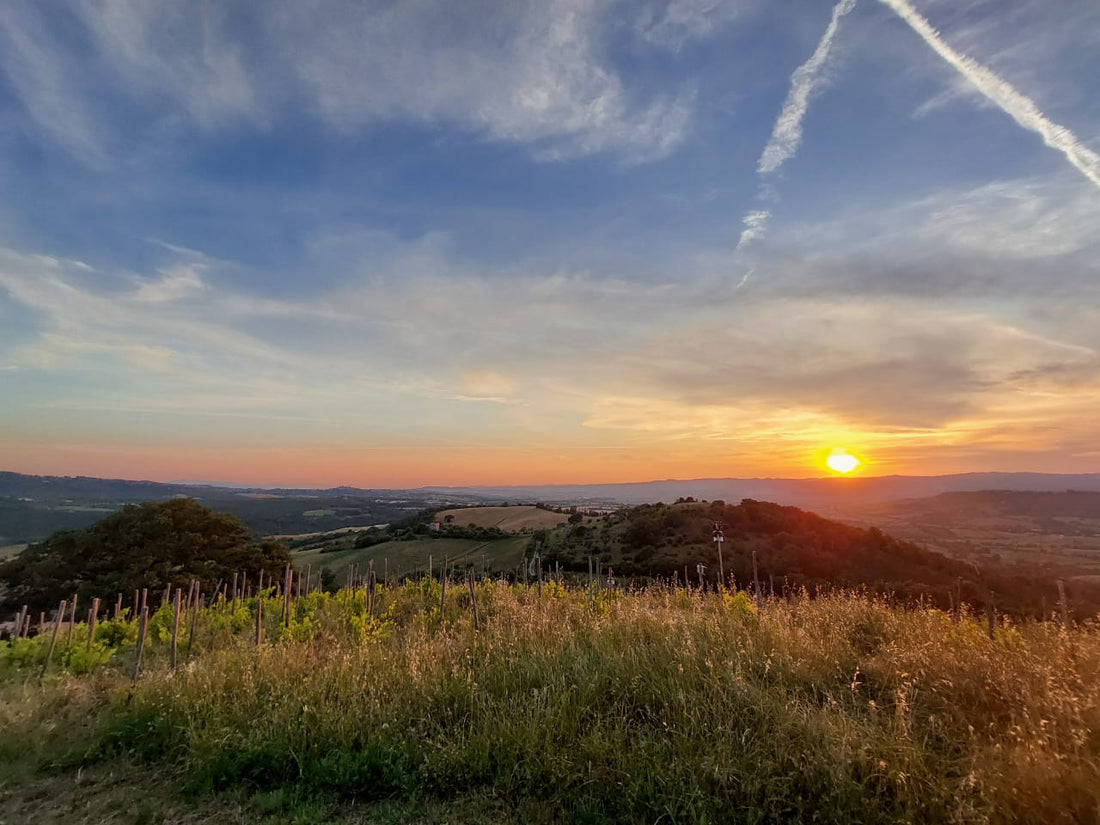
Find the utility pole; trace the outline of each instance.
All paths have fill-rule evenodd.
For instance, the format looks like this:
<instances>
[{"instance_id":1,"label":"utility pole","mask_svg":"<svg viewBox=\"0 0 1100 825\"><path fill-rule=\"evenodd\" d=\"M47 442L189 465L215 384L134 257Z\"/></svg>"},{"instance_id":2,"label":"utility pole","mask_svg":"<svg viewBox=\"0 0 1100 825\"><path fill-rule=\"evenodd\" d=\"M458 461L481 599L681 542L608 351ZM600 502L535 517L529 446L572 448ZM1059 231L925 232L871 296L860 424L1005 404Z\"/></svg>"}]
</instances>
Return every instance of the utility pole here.
<instances>
[{"instance_id":1,"label":"utility pole","mask_svg":"<svg viewBox=\"0 0 1100 825\"><path fill-rule=\"evenodd\" d=\"M717 547L720 574L719 583L720 589L724 589L725 584L724 575L724 569L722 553L722 543L724 538L722 524L719 522L714 522L713 540Z\"/></svg>"}]
</instances>

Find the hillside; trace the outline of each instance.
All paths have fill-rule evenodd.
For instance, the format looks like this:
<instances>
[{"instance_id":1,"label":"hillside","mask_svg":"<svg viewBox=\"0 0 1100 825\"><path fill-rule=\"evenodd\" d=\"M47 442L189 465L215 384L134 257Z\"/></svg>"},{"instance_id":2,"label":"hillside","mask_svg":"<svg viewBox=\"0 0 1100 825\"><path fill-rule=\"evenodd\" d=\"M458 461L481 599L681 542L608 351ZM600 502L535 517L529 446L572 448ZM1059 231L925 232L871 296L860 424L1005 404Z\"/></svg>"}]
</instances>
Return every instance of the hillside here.
<instances>
[{"instance_id":1,"label":"hillside","mask_svg":"<svg viewBox=\"0 0 1100 825\"><path fill-rule=\"evenodd\" d=\"M206 485L163 484L152 482L71 477L43 477L0 472L0 546L38 541L56 531L82 529L129 504L183 497L193 498L210 508L237 516L254 535L295 535L397 521L432 504L472 502L458 495L445 501L432 494L398 490L360 490L349 488L313 490L247 489Z\"/></svg>"},{"instance_id":2,"label":"hillside","mask_svg":"<svg viewBox=\"0 0 1100 825\"><path fill-rule=\"evenodd\" d=\"M850 519L865 526L876 526L898 537L913 541L956 558L980 564L997 562L1026 571L1043 571L1047 575L1075 578L1100 575L1100 492L1087 491L1037 492L1029 491L992 490L976 492L954 492L927 498L905 500L853 510Z\"/></svg>"},{"instance_id":3,"label":"hillside","mask_svg":"<svg viewBox=\"0 0 1100 825\"><path fill-rule=\"evenodd\" d=\"M980 609L992 598L995 604L1017 614L1038 615L1047 613L1058 600L1055 577L1035 570L1016 570L987 559L983 565L958 560L889 535L876 528L862 528L841 523L792 507L747 499L738 505L689 501L668 505L644 505L614 513L591 525L579 525L535 534L530 547L541 550L545 561L576 571L586 571L590 554L622 577L685 576L696 582L696 563L705 563L707 581L717 582L719 562L713 535L715 521L724 525L723 566L742 588L752 583L752 553L757 553L757 573L764 589L777 593L803 587L811 589L860 586L914 600L922 597L946 608L957 597ZM1100 612L1100 589L1085 579L1066 583L1072 601L1083 616Z\"/></svg>"}]
</instances>

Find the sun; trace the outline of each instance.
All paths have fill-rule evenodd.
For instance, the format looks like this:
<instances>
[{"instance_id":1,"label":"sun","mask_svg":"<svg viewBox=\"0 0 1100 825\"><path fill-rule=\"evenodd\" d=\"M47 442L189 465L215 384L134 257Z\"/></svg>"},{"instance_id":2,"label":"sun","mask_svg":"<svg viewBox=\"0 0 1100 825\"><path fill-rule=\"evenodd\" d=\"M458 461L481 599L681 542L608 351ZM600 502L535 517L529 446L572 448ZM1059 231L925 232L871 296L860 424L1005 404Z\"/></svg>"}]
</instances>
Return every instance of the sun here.
<instances>
[{"instance_id":1,"label":"sun","mask_svg":"<svg viewBox=\"0 0 1100 825\"><path fill-rule=\"evenodd\" d=\"M842 475L845 475L850 473L860 466L861 461L853 455L842 449L834 449L828 456L825 461L826 465L832 470Z\"/></svg>"}]
</instances>

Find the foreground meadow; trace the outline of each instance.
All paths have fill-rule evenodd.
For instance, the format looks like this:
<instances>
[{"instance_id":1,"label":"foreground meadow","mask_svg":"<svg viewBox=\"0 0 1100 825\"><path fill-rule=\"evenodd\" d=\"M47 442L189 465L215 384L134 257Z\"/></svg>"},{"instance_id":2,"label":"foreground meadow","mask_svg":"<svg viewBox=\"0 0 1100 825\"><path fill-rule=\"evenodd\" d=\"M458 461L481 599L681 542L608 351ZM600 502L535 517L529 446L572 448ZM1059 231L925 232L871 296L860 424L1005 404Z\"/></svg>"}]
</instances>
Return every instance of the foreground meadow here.
<instances>
[{"instance_id":1,"label":"foreground meadow","mask_svg":"<svg viewBox=\"0 0 1100 825\"><path fill-rule=\"evenodd\" d=\"M181 620L176 669L171 669L172 606L163 607L150 619L140 675L134 678L137 624L122 619L100 622L92 640L85 625L61 632L44 676L50 634L0 645L0 821L239 822L253 821L444 822L1094 822L1100 820L1100 628L1091 623L1066 630L1055 623L999 624L990 640L984 620L899 608L855 593L764 602L759 612L747 597L655 588L637 593L479 583L474 606L468 585L427 580L376 591L372 607L364 590L303 595L282 618L282 598L263 599L262 643L256 644L256 600L211 606ZM106 777L106 798L90 801L71 789Z\"/></svg>"}]
</instances>

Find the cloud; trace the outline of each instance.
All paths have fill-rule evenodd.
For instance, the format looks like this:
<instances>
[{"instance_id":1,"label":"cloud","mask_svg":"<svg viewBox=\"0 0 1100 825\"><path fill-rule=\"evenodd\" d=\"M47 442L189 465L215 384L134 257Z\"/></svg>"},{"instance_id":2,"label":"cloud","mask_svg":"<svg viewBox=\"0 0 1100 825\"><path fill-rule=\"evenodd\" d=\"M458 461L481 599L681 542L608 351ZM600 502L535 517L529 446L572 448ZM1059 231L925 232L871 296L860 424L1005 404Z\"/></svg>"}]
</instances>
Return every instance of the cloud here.
<instances>
[{"instance_id":1,"label":"cloud","mask_svg":"<svg viewBox=\"0 0 1100 825\"><path fill-rule=\"evenodd\" d=\"M189 250L164 250L172 258L147 276L108 272L67 260L0 250L0 299L36 320L0 350L0 369L26 386L5 418L20 427L118 426L132 414L171 433L206 433L212 416L220 421L213 439L327 438L335 443L400 434L407 440L462 438L481 444L533 437L555 445L590 434L594 445L663 444L677 457L702 455L707 444L727 441L779 461L789 450L793 467L807 448L849 433L885 445L935 448L996 438L996 428L1019 435L1026 427L1062 427L1067 440L1092 428L1087 411L1100 393L1100 348L1093 316L1036 319L989 301L943 303L943 290L866 296L809 289L797 278L771 277L767 288L748 296L714 280L704 264L680 260L665 279L646 284L590 273L494 271L457 265L437 238L375 244L389 250L357 279L289 299L264 298L240 291L221 279L217 260Z\"/></svg>"},{"instance_id":2,"label":"cloud","mask_svg":"<svg viewBox=\"0 0 1100 825\"><path fill-rule=\"evenodd\" d=\"M838 301L823 299L780 299L758 304L749 311L720 323L697 322L689 328L664 327L623 364L636 386L649 386L669 401L706 408L736 407L743 402L768 403L779 409L818 411L863 427L936 428L977 415L1000 400L1041 392L1075 394L1090 386L1093 394L1100 388L1100 354L1095 348L1065 343L993 315L957 309L944 310L931 301L890 299Z\"/></svg>"},{"instance_id":3,"label":"cloud","mask_svg":"<svg viewBox=\"0 0 1100 825\"><path fill-rule=\"evenodd\" d=\"M81 75L79 64L68 51L51 42L47 25L37 5L11 0L0 5L0 68L29 115L40 128L67 151L90 167L101 168L107 164L109 155L106 137L80 89L73 86L73 78Z\"/></svg>"},{"instance_id":4,"label":"cloud","mask_svg":"<svg viewBox=\"0 0 1100 825\"><path fill-rule=\"evenodd\" d=\"M233 37L230 21L231 9L228 3L195 3L190 0L78 0L71 8L95 41L97 55L111 68L125 88L140 95L164 95L179 103L195 121L204 126L219 124L226 119L255 119L259 114L257 96L253 80L245 66L242 44Z\"/></svg>"},{"instance_id":5,"label":"cloud","mask_svg":"<svg viewBox=\"0 0 1100 825\"><path fill-rule=\"evenodd\" d=\"M185 139L189 130L225 129L243 123L260 130L309 116L340 132L356 133L385 124L410 123L451 126L486 139L524 144L540 159L559 159L609 151L630 164L666 157L684 140L691 127L695 100L689 86L651 91L615 69L607 45L614 10L599 0L456 4L443 2L367 4L345 0L272 0L268 3L194 3L187 0L81 0L49 12L29 0L13 0L0 5L0 65L34 124L81 160L102 167L137 145L155 146ZM707 9L676 12L683 0L674 0L651 33L683 23L692 37L706 33Z\"/></svg>"},{"instance_id":6,"label":"cloud","mask_svg":"<svg viewBox=\"0 0 1100 825\"><path fill-rule=\"evenodd\" d=\"M356 128L393 118L459 124L500 140L534 143L544 157L556 158L614 149L639 162L665 156L684 138L691 115L691 95L657 96L645 103L634 103L620 76L607 66L600 42L604 5L590 0L553 0L549 2L518 2L483 10L494 26L473 24L481 15L446 3L398 4L367 9L362 4L331 0L311 7L284 1L270 18L272 31L295 75L309 88L322 118L341 128Z\"/></svg>"},{"instance_id":7,"label":"cloud","mask_svg":"<svg viewBox=\"0 0 1100 825\"><path fill-rule=\"evenodd\" d=\"M647 41L677 51L689 40L710 36L717 30L749 12L754 4L735 0L667 0L644 8L636 25L637 32Z\"/></svg>"},{"instance_id":8,"label":"cloud","mask_svg":"<svg viewBox=\"0 0 1100 825\"><path fill-rule=\"evenodd\" d=\"M955 250L1000 259L1034 259L1068 255L1097 246L1100 242L1097 230L1100 225L1100 197L1093 190L1083 191L1081 187L1068 187L1057 181L1021 180L995 182L949 197L939 197L929 203L930 210L920 233L927 238L942 240Z\"/></svg>"},{"instance_id":9,"label":"cloud","mask_svg":"<svg viewBox=\"0 0 1100 825\"><path fill-rule=\"evenodd\" d=\"M1100 156L1080 142L1070 130L1048 119L1031 99L1020 93L1008 82L980 63L952 49L926 19L917 12L907 0L881 0L905 22L942 58L973 85L975 89L1011 117L1022 127L1039 135L1046 145L1062 153L1070 163L1095 185L1100 186Z\"/></svg>"},{"instance_id":10,"label":"cloud","mask_svg":"<svg viewBox=\"0 0 1100 825\"><path fill-rule=\"evenodd\" d=\"M855 0L841 0L833 8L829 24L810 58L792 73L789 91L769 139L758 161L757 171L761 175L768 175L776 171L795 154L801 142L802 134L802 124L811 96L819 87L822 81L822 73L839 26L840 19L854 8ZM751 243L765 235L770 212L763 210L752 210L743 219L745 227L736 246L738 251L748 247Z\"/></svg>"}]
</instances>

